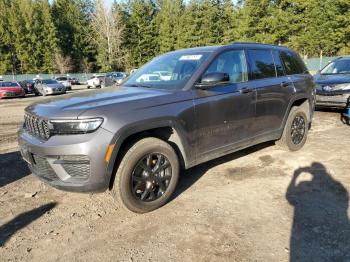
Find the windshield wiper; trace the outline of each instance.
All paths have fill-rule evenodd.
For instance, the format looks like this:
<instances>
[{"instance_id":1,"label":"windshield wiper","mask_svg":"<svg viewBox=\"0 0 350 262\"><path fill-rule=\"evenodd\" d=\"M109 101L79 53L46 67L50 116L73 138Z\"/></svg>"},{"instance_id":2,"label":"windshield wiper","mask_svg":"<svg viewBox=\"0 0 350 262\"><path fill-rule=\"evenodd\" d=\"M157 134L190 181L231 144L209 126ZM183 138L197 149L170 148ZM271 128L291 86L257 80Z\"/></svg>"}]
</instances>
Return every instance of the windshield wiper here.
<instances>
[{"instance_id":1,"label":"windshield wiper","mask_svg":"<svg viewBox=\"0 0 350 262\"><path fill-rule=\"evenodd\" d=\"M152 88L152 86L140 84L131 84L127 85L124 86L128 87L139 87L148 88Z\"/></svg>"}]
</instances>

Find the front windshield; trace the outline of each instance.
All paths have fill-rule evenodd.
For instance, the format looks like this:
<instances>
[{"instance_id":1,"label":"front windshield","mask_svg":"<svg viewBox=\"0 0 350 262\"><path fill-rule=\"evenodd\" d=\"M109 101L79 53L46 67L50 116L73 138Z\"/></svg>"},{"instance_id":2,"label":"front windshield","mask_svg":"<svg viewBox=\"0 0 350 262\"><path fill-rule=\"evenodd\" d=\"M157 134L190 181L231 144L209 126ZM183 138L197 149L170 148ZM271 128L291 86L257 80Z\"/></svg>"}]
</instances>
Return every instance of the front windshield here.
<instances>
[{"instance_id":1,"label":"front windshield","mask_svg":"<svg viewBox=\"0 0 350 262\"><path fill-rule=\"evenodd\" d=\"M350 59L343 59L341 60L337 60L330 63L321 71L321 74L350 74Z\"/></svg>"},{"instance_id":2,"label":"front windshield","mask_svg":"<svg viewBox=\"0 0 350 262\"><path fill-rule=\"evenodd\" d=\"M11 82L0 82L0 88L13 87L18 87L17 83Z\"/></svg>"},{"instance_id":3,"label":"front windshield","mask_svg":"<svg viewBox=\"0 0 350 262\"><path fill-rule=\"evenodd\" d=\"M193 52L191 53L183 51L185 52L176 52L170 53L157 57L134 73L124 84L125 86L146 87L164 89L182 89L198 68L209 55L211 52Z\"/></svg>"},{"instance_id":4,"label":"front windshield","mask_svg":"<svg viewBox=\"0 0 350 262\"><path fill-rule=\"evenodd\" d=\"M55 84L59 83L55 80L50 79L49 79L42 80L42 83L45 84Z\"/></svg>"}]
</instances>

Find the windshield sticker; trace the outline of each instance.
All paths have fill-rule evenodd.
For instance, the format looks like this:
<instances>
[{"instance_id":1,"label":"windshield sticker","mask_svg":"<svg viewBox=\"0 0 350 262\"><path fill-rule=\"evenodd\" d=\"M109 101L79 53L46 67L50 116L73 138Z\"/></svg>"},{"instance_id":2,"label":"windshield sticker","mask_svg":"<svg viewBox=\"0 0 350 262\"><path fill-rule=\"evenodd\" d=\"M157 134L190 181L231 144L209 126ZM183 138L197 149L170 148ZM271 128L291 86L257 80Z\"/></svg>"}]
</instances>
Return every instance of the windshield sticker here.
<instances>
[{"instance_id":1,"label":"windshield sticker","mask_svg":"<svg viewBox=\"0 0 350 262\"><path fill-rule=\"evenodd\" d=\"M185 55L181 56L179 60L182 61L189 60L193 61L197 61L201 59L202 57L202 55Z\"/></svg>"}]
</instances>

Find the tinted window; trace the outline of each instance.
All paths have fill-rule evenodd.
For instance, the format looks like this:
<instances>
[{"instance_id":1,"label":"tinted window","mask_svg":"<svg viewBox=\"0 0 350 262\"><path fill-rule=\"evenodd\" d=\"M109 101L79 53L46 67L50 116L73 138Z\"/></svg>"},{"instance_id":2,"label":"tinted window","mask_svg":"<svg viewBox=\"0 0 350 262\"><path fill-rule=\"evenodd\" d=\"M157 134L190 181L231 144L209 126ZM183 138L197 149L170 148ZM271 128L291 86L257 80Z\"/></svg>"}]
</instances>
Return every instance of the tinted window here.
<instances>
[{"instance_id":1,"label":"tinted window","mask_svg":"<svg viewBox=\"0 0 350 262\"><path fill-rule=\"evenodd\" d=\"M280 60L279 52L277 51L273 51L273 55L277 76L283 76L285 75L281 59Z\"/></svg>"},{"instance_id":2,"label":"tinted window","mask_svg":"<svg viewBox=\"0 0 350 262\"><path fill-rule=\"evenodd\" d=\"M65 77L57 77L56 80L59 81L65 81L68 79Z\"/></svg>"},{"instance_id":3,"label":"tinted window","mask_svg":"<svg viewBox=\"0 0 350 262\"><path fill-rule=\"evenodd\" d=\"M225 73L229 75L230 82L237 83L247 81L247 66L246 61L245 54L243 50L233 50L235 51L230 51L220 54L214 61L207 70L205 74L217 72L221 73Z\"/></svg>"},{"instance_id":4,"label":"tinted window","mask_svg":"<svg viewBox=\"0 0 350 262\"><path fill-rule=\"evenodd\" d=\"M49 79L46 79L42 80L42 83L45 84L55 84L59 83L55 80Z\"/></svg>"},{"instance_id":5,"label":"tinted window","mask_svg":"<svg viewBox=\"0 0 350 262\"><path fill-rule=\"evenodd\" d=\"M299 56L292 52L286 51L282 51L281 54L281 58L287 75L300 74L306 73L308 71L304 63Z\"/></svg>"},{"instance_id":6,"label":"tinted window","mask_svg":"<svg viewBox=\"0 0 350 262\"><path fill-rule=\"evenodd\" d=\"M258 79L270 78L271 77L276 77L275 65L274 62L272 54L270 50L248 50L249 57L250 61L251 71L251 76L253 80Z\"/></svg>"},{"instance_id":7,"label":"tinted window","mask_svg":"<svg viewBox=\"0 0 350 262\"><path fill-rule=\"evenodd\" d=\"M0 88L3 87L18 87L18 84L13 82L0 82Z\"/></svg>"},{"instance_id":8,"label":"tinted window","mask_svg":"<svg viewBox=\"0 0 350 262\"><path fill-rule=\"evenodd\" d=\"M325 68L321 70L321 74L349 74L350 72L350 59L341 59L333 61L326 66L325 67Z\"/></svg>"}]
</instances>

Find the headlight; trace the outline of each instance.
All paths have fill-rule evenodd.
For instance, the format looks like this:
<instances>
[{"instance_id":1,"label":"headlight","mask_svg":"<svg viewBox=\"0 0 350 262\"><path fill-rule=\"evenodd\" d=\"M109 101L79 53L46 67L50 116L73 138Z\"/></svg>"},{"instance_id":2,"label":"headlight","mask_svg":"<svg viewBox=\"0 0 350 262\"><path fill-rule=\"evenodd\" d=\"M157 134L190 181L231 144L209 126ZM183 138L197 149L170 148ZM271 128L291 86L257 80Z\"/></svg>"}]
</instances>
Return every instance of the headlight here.
<instances>
[{"instance_id":1,"label":"headlight","mask_svg":"<svg viewBox=\"0 0 350 262\"><path fill-rule=\"evenodd\" d=\"M93 118L95 119L73 120L50 120L49 122L49 126L51 134L55 135L74 134L82 134L89 133L93 132L99 128L103 122L103 118Z\"/></svg>"}]
</instances>

